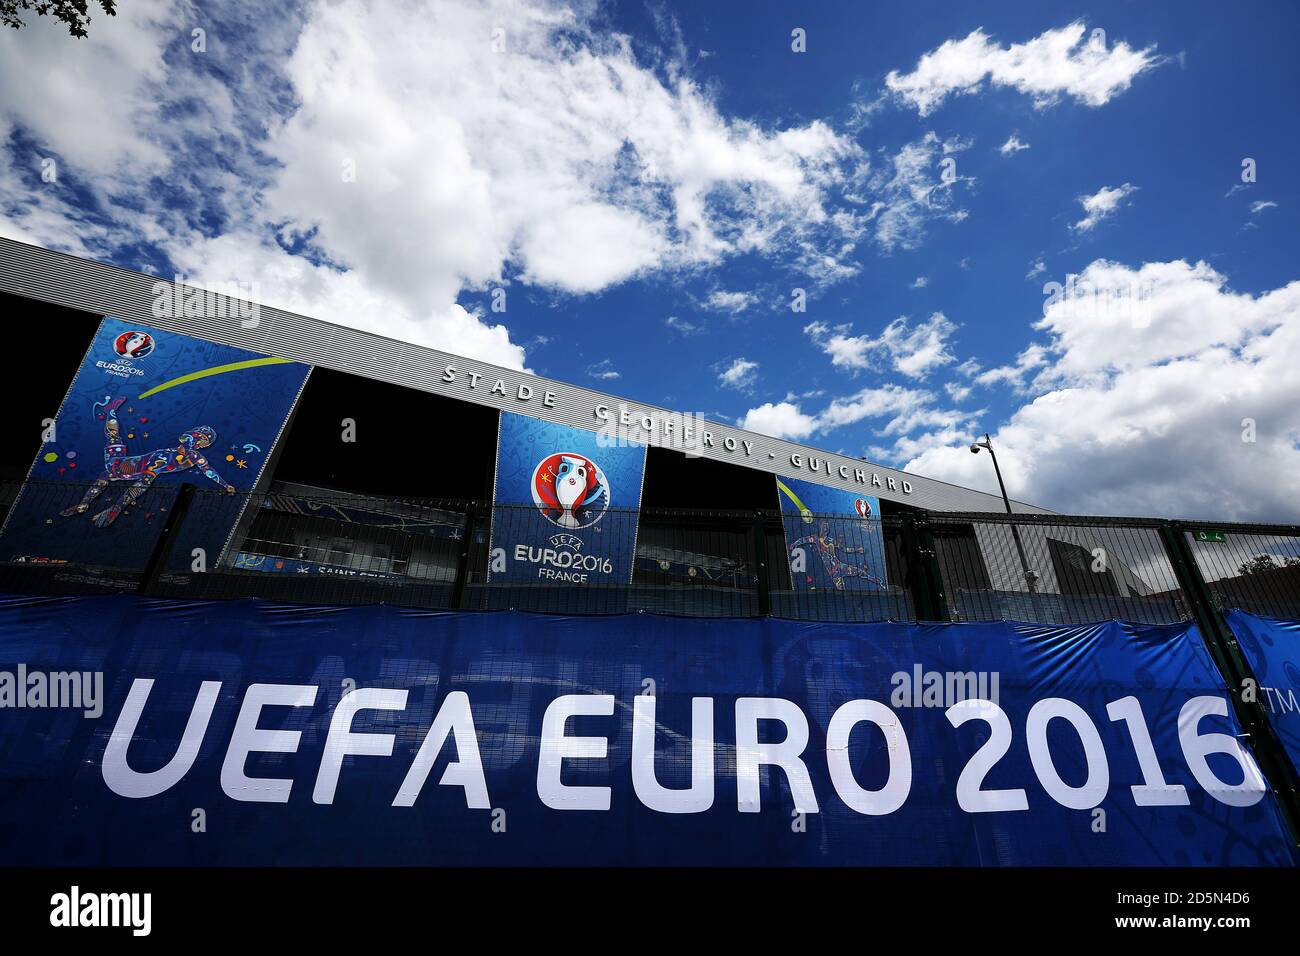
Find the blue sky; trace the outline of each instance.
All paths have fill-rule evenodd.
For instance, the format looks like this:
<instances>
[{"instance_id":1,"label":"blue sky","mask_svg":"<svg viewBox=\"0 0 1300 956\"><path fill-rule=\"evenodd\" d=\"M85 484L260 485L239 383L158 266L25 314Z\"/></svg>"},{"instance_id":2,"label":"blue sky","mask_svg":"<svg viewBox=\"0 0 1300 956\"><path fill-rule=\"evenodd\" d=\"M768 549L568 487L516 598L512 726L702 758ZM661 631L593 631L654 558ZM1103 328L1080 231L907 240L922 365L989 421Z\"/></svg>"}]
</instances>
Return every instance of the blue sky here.
<instances>
[{"instance_id":1,"label":"blue sky","mask_svg":"<svg viewBox=\"0 0 1300 956\"><path fill-rule=\"evenodd\" d=\"M249 289L262 301L975 486L993 488L987 461L964 450L974 434L994 433L1014 496L1062 510L1300 521L1300 269L1297 265L1296 106L1299 13L1293 4L1132 3L872 4L357 4L338 0L258 23L235 4L133 4L78 44L42 22L0 37L0 233L127 266ZM806 291L806 310L791 310L794 289ZM791 50L794 29L804 30L806 52ZM1241 182L1245 158L1254 160L1255 182Z\"/></svg>"}]
</instances>

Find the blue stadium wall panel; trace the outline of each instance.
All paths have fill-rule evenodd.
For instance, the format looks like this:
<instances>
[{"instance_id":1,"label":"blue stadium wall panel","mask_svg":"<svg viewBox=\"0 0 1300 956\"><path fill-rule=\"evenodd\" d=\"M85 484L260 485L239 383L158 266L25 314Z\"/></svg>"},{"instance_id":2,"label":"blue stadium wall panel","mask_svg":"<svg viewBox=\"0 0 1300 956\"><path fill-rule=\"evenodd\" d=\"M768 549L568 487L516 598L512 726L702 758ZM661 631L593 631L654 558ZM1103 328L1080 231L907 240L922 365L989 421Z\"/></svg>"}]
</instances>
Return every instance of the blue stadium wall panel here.
<instances>
[{"instance_id":1,"label":"blue stadium wall panel","mask_svg":"<svg viewBox=\"0 0 1300 956\"><path fill-rule=\"evenodd\" d=\"M1222 683L1194 626L1109 623L1088 626L833 624L770 620L701 620L638 615L598 618L280 605L256 601L182 602L119 596L81 598L0 598L0 864L166 864L1293 865L1295 861L1274 798L1238 739Z\"/></svg>"}]
</instances>

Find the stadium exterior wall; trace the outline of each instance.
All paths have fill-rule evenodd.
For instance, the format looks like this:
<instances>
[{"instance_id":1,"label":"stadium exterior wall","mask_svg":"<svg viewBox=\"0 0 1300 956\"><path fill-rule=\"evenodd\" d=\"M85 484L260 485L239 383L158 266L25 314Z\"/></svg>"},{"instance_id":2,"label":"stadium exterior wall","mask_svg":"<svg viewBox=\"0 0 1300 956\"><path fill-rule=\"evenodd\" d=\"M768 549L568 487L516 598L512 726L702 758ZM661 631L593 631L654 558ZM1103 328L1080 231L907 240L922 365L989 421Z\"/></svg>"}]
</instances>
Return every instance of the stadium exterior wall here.
<instances>
[{"instance_id":1,"label":"stadium exterior wall","mask_svg":"<svg viewBox=\"0 0 1300 956\"><path fill-rule=\"evenodd\" d=\"M997 496L619 397L350 328L0 237L0 290L93 313L128 320L473 403L622 437L779 475L790 475L916 507L938 511L991 512L1005 508ZM202 315L178 314L186 302L203 302ZM1044 509L1018 501L1012 507L1022 513L1051 513ZM691 429L691 440L682 440L686 428Z\"/></svg>"}]
</instances>

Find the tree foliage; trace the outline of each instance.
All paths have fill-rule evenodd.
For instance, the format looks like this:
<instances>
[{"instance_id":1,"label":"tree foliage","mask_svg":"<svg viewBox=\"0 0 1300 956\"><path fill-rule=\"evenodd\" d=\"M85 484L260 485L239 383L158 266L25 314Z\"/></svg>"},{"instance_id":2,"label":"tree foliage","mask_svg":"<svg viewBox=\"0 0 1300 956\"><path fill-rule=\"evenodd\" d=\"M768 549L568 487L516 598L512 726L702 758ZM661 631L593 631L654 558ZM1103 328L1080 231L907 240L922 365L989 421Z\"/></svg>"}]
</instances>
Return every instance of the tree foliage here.
<instances>
[{"instance_id":1,"label":"tree foliage","mask_svg":"<svg viewBox=\"0 0 1300 956\"><path fill-rule=\"evenodd\" d=\"M33 11L39 16L52 16L67 25L70 35L77 38L85 38L90 19L89 11L91 0L0 0L0 23L18 30L25 25L21 15L26 11ZM116 0L93 0L101 7L106 15L115 16Z\"/></svg>"},{"instance_id":2,"label":"tree foliage","mask_svg":"<svg viewBox=\"0 0 1300 956\"><path fill-rule=\"evenodd\" d=\"M1300 559L1293 557L1284 557L1280 563L1271 556L1266 554L1260 554L1239 566L1239 574L1245 575L1270 571L1282 567L1292 567L1300 565Z\"/></svg>"}]
</instances>

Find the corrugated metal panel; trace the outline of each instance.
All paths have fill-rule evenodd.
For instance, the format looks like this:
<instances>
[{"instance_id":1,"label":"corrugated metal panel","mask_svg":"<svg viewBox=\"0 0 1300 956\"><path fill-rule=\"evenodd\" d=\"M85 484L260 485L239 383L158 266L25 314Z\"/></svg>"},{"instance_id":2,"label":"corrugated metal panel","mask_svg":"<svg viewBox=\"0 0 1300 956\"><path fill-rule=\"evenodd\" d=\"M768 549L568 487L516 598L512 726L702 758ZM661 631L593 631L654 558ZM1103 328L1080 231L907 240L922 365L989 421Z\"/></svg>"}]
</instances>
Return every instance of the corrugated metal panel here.
<instances>
[{"instance_id":1,"label":"corrugated metal panel","mask_svg":"<svg viewBox=\"0 0 1300 956\"><path fill-rule=\"evenodd\" d=\"M40 248L0 237L0 290L101 315L111 315L215 341L501 409L599 431L603 425L596 412L603 407L616 417L624 408L633 425L626 435L647 444L687 450L702 456L774 473L801 477L911 505L941 511L1003 511L1000 497L724 425L690 418L684 422L695 427L695 442L702 443L705 430L713 443L684 449L679 439L661 432L663 422L671 421L680 436L683 414L554 380L513 371L474 360L259 305L256 324L247 328L238 316L251 314L250 304L220 295L209 297L215 307L203 315L178 317L158 312L154 277ZM656 423L654 432L646 433L638 424L647 416ZM1017 510L1041 513L1044 509L1016 502ZM455 381L446 381L448 366L455 369ZM856 480L860 469L866 480Z\"/></svg>"}]
</instances>

